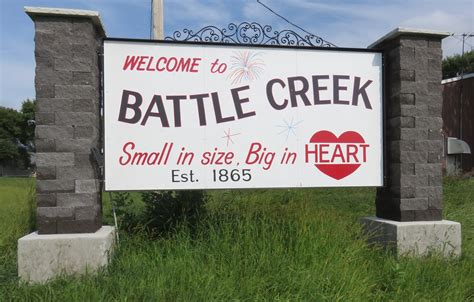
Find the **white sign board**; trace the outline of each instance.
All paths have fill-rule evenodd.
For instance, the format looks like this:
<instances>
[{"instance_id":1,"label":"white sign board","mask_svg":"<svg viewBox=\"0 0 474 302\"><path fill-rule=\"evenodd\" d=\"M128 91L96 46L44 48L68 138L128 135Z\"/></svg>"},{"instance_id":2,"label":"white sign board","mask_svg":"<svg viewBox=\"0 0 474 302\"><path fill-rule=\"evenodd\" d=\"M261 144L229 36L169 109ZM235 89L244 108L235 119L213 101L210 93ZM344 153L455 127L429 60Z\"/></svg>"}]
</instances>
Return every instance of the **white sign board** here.
<instances>
[{"instance_id":1,"label":"white sign board","mask_svg":"<svg viewBox=\"0 0 474 302\"><path fill-rule=\"evenodd\" d=\"M378 52L326 49L265 47L136 41L109 39L104 44L105 190L146 190L179 189L309 187L378 186L383 185L382 88L382 54Z\"/></svg>"}]
</instances>

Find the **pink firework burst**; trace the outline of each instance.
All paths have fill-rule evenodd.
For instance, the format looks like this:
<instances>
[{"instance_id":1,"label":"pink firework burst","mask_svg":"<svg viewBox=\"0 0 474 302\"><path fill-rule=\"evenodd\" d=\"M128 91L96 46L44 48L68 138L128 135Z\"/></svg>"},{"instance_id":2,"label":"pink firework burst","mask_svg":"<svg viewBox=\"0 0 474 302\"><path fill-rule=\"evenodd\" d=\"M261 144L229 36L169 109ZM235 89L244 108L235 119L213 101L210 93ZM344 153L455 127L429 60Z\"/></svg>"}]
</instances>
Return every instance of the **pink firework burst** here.
<instances>
[{"instance_id":1,"label":"pink firework burst","mask_svg":"<svg viewBox=\"0 0 474 302\"><path fill-rule=\"evenodd\" d=\"M264 70L265 65L263 61L260 57L262 53L252 53L248 51L243 51L235 53L231 58L230 67L231 72L227 78L232 80L232 84L240 83L244 80L249 82L257 79L260 77Z\"/></svg>"}]
</instances>

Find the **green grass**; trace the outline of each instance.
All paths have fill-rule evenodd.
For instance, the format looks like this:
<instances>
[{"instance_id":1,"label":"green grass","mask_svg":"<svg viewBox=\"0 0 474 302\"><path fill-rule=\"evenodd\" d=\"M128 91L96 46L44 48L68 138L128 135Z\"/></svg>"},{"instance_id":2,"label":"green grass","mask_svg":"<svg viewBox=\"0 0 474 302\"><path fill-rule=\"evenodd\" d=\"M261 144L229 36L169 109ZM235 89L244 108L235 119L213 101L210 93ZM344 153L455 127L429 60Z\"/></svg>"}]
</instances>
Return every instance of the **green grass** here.
<instances>
[{"instance_id":1,"label":"green grass","mask_svg":"<svg viewBox=\"0 0 474 302\"><path fill-rule=\"evenodd\" d=\"M34 213L34 208L33 204L34 196L34 179L28 178L0 178L0 284L12 278L16 278L16 245L17 239L28 233L33 227L32 222L35 220L31 218Z\"/></svg>"},{"instance_id":2,"label":"green grass","mask_svg":"<svg viewBox=\"0 0 474 302\"><path fill-rule=\"evenodd\" d=\"M167 239L149 240L143 235L122 235L120 245L110 266L97 275L78 278L68 277L58 279L44 285L26 286L13 277L16 273L14 254L17 250L14 244L1 245L10 256L5 267L9 279L0 279L0 300L27 301L97 301L101 300L144 301L272 300L321 301L474 301L474 180L447 180L445 184L445 218L463 223L463 255L460 259L447 261L434 255L423 259L397 258L381 250L367 247L358 222L359 217L374 214L374 189L330 189L214 191L208 193L208 213L194 233L183 226ZM27 230L28 200L30 182L22 180L0 180L0 217L11 216L9 225L17 225L20 229L10 228L11 235L1 235L13 242ZM7 191L18 191L17 199L3 197L8 182L15 187ZM17 219L12 213L17 206L25 210L16 211ZM3 214L11 207L10 214Z\"/></svg>"}]
</instances>

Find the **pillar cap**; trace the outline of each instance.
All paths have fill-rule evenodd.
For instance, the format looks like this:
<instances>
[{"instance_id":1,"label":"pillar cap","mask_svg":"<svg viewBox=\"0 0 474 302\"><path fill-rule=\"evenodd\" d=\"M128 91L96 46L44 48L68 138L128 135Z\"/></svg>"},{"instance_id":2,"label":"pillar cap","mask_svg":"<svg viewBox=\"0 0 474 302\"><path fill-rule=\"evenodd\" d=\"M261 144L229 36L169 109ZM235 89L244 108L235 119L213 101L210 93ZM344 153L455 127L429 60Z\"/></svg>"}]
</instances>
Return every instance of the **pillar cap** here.
<instances>
[{"instance_id":1,"label":"pillar cap","mask_svg":"<svg viewBox=\"0 0 474 302\"><path fill-rule=\"evenodd\" d=\"M420 36L436 38L442 39L452 34L450 32L420 29L397 27L367 47L370 48L375 48L381 44L388 41L392 40L401 36Z\"/></svg>"},{"instance_id":2,"label":"pillar cap","mask_svg":"<svg viewBox=\"0 0 474 302\"><path fill-rule=\"evenodd\" d=\"M25 6L24 9L25 13L29 15L33 21L37 16L49 16L60 17L79 18L83 18L90 19L97 28L98 31L104 36L106 36L105 29L101 18L99 12L95 11L88 10L68 9L59 8L37 7L33 7Z\"/></svg>"}]
</instances>

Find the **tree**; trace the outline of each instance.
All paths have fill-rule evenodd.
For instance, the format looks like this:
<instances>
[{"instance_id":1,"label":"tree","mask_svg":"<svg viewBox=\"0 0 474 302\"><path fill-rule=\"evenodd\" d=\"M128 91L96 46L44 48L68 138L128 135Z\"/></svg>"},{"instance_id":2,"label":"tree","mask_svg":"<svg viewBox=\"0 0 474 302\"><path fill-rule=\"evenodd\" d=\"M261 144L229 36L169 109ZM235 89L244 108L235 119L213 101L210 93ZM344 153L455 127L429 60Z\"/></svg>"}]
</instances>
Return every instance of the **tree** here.
<instances>
[{"instance_id":1,"label":"tree","mask_svg":"<svg viewBox=\"0 0 474 302\"><path fill-rule=\"evenodd\" d=\"M21 123L21 114L17 111L13 109L2 107L0 107L0 164L5 165L20 166L22 162L21 157L18 146L15 143L15 139L21 136L21 129L19 126Z\"/></svg>"},{"instance_id":2,"label":"tree","mask_svg":"<svg viewBox=\"0 0 474 302\"><path fill-rule=\"evenodd\" d=\"M4 107L0 107L0 139L7 139L16 138L21 135L21 128L20 128L22 116L19 112L13 109Z\"/></svg>"},{"instance_id":3,"label":"tree","mask_svg":"<svg viewBox=\"0 0 474 302\"><path fill-rule=\"evenodd\" d=\"M20 153L17 146L9 139L4 139L0 138L0 165L3 166L19 166L23 165L23 162L22 162Z\"/></svg>"},{"instance_id":4,"label":"tree","mask_svg":"<svg viewBox=\"0 0 474 302\"><path fill-rule=\"evenodd\" d=\"M34 126L35 115L36 101L28 99L22 103L21 112L20 110L22 116L21 125L22 132L20 137L20 141L24 144L33 144L34 142L35 127Z\"/></svg>"},{"instance_id":5,"label":"tree","mask_svg":"<svg viewBox=\"0 0 474 302\"><path fill-rule=\"evenodd\" d=\"M470 73L474 72L474 50L472 50L463 54L465 56L456 55L443 59L442 63L442 67L443 79L459 76L464 68L464 74Z\"/></svg>"},{"instance_id":6,"label":"tree","mask_svg":"<svg viewBox=\"0 0 474 302\"><path fill-rule=\"evenodd\" d=\"M0 106L0 165L10 165L20 167L26 167L30 166L30 160L28 152L33 146L34 140L34 123L30 122L34 120L35 105L35 101L27 100L22 103L22 108L20 112L13 109Z\"/></svg>"}]
</instances>

